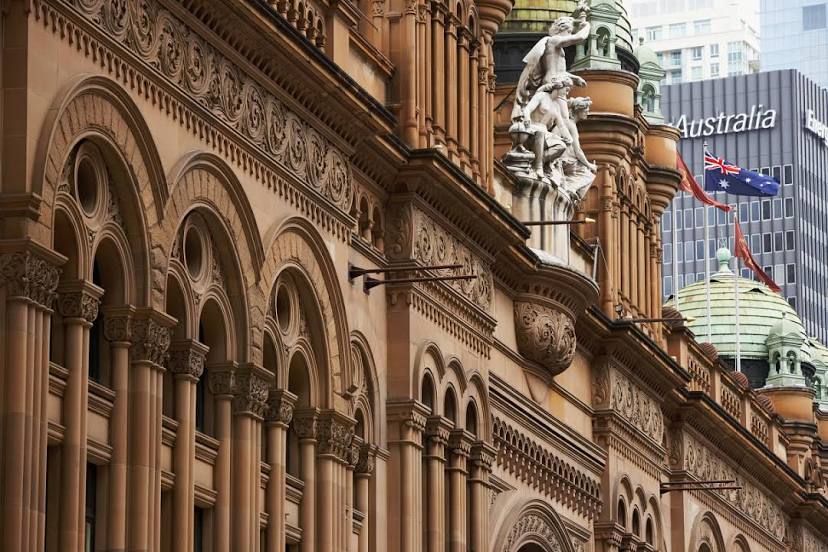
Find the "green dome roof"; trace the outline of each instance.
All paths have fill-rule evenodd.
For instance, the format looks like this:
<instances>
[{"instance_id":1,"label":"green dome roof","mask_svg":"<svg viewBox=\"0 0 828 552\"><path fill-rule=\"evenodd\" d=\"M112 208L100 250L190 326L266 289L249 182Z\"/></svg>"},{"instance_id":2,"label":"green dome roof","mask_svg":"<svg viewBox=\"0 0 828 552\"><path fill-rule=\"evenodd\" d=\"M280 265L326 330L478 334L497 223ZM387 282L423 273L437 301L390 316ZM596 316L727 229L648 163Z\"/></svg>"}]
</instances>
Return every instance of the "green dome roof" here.
<instances>
[{"instance_id":1,"label":"green dome roof","mask_svg":"<svg viewBox=\"0 0 828 552\"><path fill-rule=\"evenodd\" d=\"M647 63L651 63L660 67L657 55L654 50L645 43L643 37L640 37L639 42L634 51L634 54L642 67Z\"/></svg>"},{"instance_id":2,"label":"green dome roof","mask_svg":"<svg viewBox=\"0 0 828 552\"><path fill-rule=\"evenodd\" d=\"M763 284L750 279L738 277L741 358L767 360L769 355L766 343L768 336L780 331L786 335L795 334L803 340L801 360L810 361L810 341L806 334L800 318L786 300ZM735 357L735 318L734 275L728 266L731 256L729 251L720 249L716 254L721 268L710 277L711 313L711 331L710 342L715 346L722 357ZM699 341L707 341L706 286L703 281L685 287L678 291L680 314L693 319L686 324L696 335ZM672 298L666 305L675 308L675 302Z\"/></svg>"}]
</instances>

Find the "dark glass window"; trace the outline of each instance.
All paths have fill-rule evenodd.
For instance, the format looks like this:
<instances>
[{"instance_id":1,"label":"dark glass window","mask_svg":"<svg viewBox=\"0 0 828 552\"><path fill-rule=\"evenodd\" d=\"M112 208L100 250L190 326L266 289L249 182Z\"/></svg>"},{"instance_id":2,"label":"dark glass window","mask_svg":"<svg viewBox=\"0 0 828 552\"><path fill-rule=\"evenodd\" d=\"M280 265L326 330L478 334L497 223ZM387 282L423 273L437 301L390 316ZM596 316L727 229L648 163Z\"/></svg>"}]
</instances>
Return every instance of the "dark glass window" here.
<instances>
[{"instance_id":1,"label":"dark glass window","mask_svg":"<svg viewBox=\"0 0 828 552\"><path fill-rule=\"evenodd\" d=\"M822 29L826 28L826 3L804 6L802 9L803 27L803 31Z\"/></svg>"},{"instance_id":2,"label":"dark glass window","mask_svg":"<svg viewBox=\"0 0 828 552\"><path fill-rule=\"evenodd\" d=\"M693 228L694 225L693 220L693 209L688 208L684 210L684 228L687 229Z\"/></svg>"},{"instance_id":3,"label":"dark glass window","mask_svg":"<svg viewBox=\"0 0 828 552\"><path fill-rule=\"evenodd\" d=\"M95 533L97 482L97 467L95 464L87 463L86 474L85 503L85 543L84 547L86 552L90 552L95 550Z\"/></svg>"},{"instance_id":4,"label":"dark glass window","mask_svg":"<svg viewBox=\"0 0 828 552\"><path fill-rule=\"evenodd\" d=\"M795 264L791 263L786 265L786 284L794 284L796 281L796 271Z\"/></svg>"},{"instance_id":5,"label":"dark glass window","mask_svg":"<svg viewBox=\"0 0 828 552\"><path fill-rule=\"evenodd\" d=\"M781 230L774 233L774 251L784 251L784 234Z\"/></svg>"},{"instance_id":6,"label":"dark glass window","mask_svg":"<svg viewBox=\"0 0 828 552\"><path fill-rule=\"evenodd\" d=\"M795 296L791 296L786 299L792 308L796 309L796 298Z\"/></svg>"},{"instance_id":7,"label":"dark glass window","mask_svg":"<svg viewBox=\"0 0 828 552\"><path fill-rule=\"evenodd\" d=\"M762 235L763 239L763 253L772 253L772 233L765 233Z\"/></svg>"},{"instance_id":8,"label":"dark glass window","mask_svg":"<svg viewBox=\"0 0 828 552\"><path fill-rule=\"evenodd\" d=\"M195 506L194 511L194 537L193 541L194 547L194 552L203 552L204 548L204 509Z\"/></svg>"},{"instance_id":9,"label":"dark glass window","mask_svg":"<svg viewBox=\"0 0 828 552\"><path fill-rule=\"evenodd\" d=\"M762 208L762 220L770 220L772 217L772 209L770 200L764 200L761 202Z\"/></svg>"},{"instance_id":10,"label":"dark glass window","mask_svg":"<svg viewBox=\"0 0 828 552\"><path fill-rule=\"evenodd\" d=\"M785 185L789 185L793 183L792 169L792 165L789 164L784 166L783 171L783 179Z\"/></svg>"},{"instance_id":11,"label":"dark glass window","mask_svg":"<svg viewBox=\"0 0 828 552\"><path fill-rule=\"evenodd\" d=\"M782 198L777 198L773 200L773 219L781 219L783 214L782 213Z\"/></svg>"},{"instance_id":12,"label":"dark glass window","mask_svg":"<svg viewBox=\"0 0 828 552\"><path fill-rule=\"evenodd\" d=\"M739 206L739 219L740 223L745 223L749 222L749 204L745 203L741 203Z\"/></svg>"},{"instance_id":13,"label":"dark glass window","mask_svg":"<svg viewBox=\"0 0 828 552\"><path fill-rule=\"evenodd\" d=\"M777 183L781 183L781 177L782 167L780 166L773 166L772 169L772 174L773 178Z\"/></svg>"},{"instance_id":14,"label":"dark glass window","mask_svg":"<svg viewBox=\"0 0 828 552\"><path fill-rule=\"evenodd\" d=\"M751 221L756 222L760 220L761 216L761 204L758 202L754 202L750 204L751 210Z\"/></svg>"},{"instance_id":15,"label":"dark glass window","mask_svg":"<svg viewBox=\"0 0 828 552\"><path fill-rule=\"evenodd\" d=\"M706 258L705 254L704 241L702 240L697 240L696 243L696 259L701 260L705 259Z\"/></svg>"},{"instance_id":16,"label":"dark glass window","mask_svg":"<svg viewBox=\"0 0 828 552\"><path fill-rule=\"evenodd\" d=\"M792 218L794 215L794 207L793 198L785 198L784 203L785 218Z\"/></svg>"},{"instance_id":17,"label":"dark glass window","mask_svg":"<svg viewBox=\"0 0 828 552\"><path fill-rule=\"evenodd\" d=\"M790 230L785 233L786 246L786 250L793 250L795 247L795 235L794 231Z\"/></svg>"},{"instance_id":18,"label":"dark glass window","mask_svg":"<svg viewBox=\"0 0 828 552\"><path fill-rule=\"evenodd\" d=\"M761 253L761 234L752 234L751 237L751 253L756 254Z\"/></svg>"},{"instance_id":19,"label":"dark glass window","mask_svg":"<svg viewBox=\"0 0 828 552\"><path fill-rule=\"evenodd\" d=\"M664 213L662 220L662 228L665 233L671 231L672 219L672 215L670 211Z\"/></svg>"}]
</instances>

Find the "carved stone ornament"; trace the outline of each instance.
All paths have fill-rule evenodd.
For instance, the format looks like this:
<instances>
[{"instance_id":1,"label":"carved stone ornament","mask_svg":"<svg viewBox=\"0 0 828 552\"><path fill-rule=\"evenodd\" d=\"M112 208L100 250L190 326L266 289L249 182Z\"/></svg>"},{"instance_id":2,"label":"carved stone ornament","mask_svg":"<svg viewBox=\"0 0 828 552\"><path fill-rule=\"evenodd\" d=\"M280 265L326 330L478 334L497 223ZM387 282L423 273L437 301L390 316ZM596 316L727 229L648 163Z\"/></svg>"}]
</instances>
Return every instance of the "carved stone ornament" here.
<instances>
[{"instance_id":1,"label":"carved stone ornament","mask_svg":"<svg viewBox=\"0 0 828 552\"><path fill-rule=\"evenodd\" d=\"M133 339L131 350L132 361L147 361L160 366L165 364L171 339L172 330L151 318L139 318L132 321Z\"/></svg>"},{"instance_id":2,"label":"carved stone ornament","mask_svg":"<svg viewBox=\"0 0 828 552\"><path fill-rule=\"evenodd\" d=\"M502 552L514 552L523 544L528 540L531 542L541 542L549 552L564 552L555 530L547 519L540 515L535 513L528 513L521 516L515 525L510 530L503 546Z\"/></svg>"},{"instance_id":3,"label":"carved stone ornament","mask_svg":"<svg viewBox=\"0 0 828 552\"><path fill-rule=\"evenodd\" d=\"M132 341L132 317L130 313L109 313L105 311L104 318L104 335L107 340L111 342L120 342L127 343Z\"/></svg>"},{"instance_id":4,"label":"carved stone ornament","mask_svg":"<svg viewBox=\"0 0 828 552\"><path fill-rule=\"evenodd\" d=\"M548 35L540 39L523 59L525 64L516 87L509 132L513 145L502 161L508 170L516 176L524 189L538 191L529 199L531 203L555 207L551 220L559 220L558 215L572 213L572 206L582 200L595 178L597 165L587 160L581 147L576 123L586 118L591 102L589 98L569 98L569 92L573 86L584 86L586 81L567 71L564 47L583 42L589 37L590 25L587 19L590 9L582 0L571 17L562 17L552 22Z\"/></svg>"},{"instance_id":5,"label":"carved stone ornament","mask_svg":"<svg viewBox=\"0 0 828 552\"><path fill-rule=\"evenodd\" d=\"M74 7L86 20L140 59L164 78L181 88L190 99L254 145L261 152L328 199L340 209L347 212L352 202L354 186L347 154L305 123L302 116L292 111L245 72L156 0L136 2L116 2L116 9L111 2L85 0L72 3Z\"/></svg>"},{"instance_id":6,"label":"carved stone ornament","mask_svg":"<svg viewBox=\"0 0 828 552\"><path fill-rule=\"evenodd\" d=\"M353 424L340 419L332 413L325 413L327 414L319 419L317 426L317 453L321 455L331 455L345 463L349 463L350 457L350 446L354 433Z\"/></svg>"},{"instance_id":7,"label":"carved stone ornament","mask_svg":"<svg viewBox=\"0 0 828 552\"><path fill-rule=\"evenodd\" d=\"M267 403L269 388L268 382L256 373L239 373L235 375L235 380L233 404L233 411L237 414L251 414L259 417L263 416Z\"/></svg>"},{"instance_id":8,"label":"carved stone ornament","mask_svg":"<svg viewBox=\"0 0 828 552\"><path fill-rule=\"evenodd\" d=\"M235 374L229 370L216 370L211 368L208 372L208 383L211 393L217 396L226 396L233 394L235 383Z\"/></svg>"},{"instance_id":9,"label":"carved stone ornament","mask_svg":"<svg viewBox=\"0 0 828 552\"><path fill-rule=\"evenodd\" d=\"M56 295L55 291L60 277L60 270L44 259L29 251L0 254L0 283L7 288L8 296L27 299L47 308L51 308Z\"/></svg>"},{"instance_id":10,"label":"carved stone ornament","mask_svg":"<svg viewBox=\"0 0 828 552\"><path fill-rule=\"evenodd\" d=\"M297 399L296 395L284 389L279 389L270 392L264 417L267 421L281 424L287 427L293 418L294 406Z\"/></svg>"},{"instance_id":11,"label":"carved stone ornament","mask_svg":"<svg viewBox=\"0 0 828 552\"><path fill-rule=\"evenodd\" d=\"M459 264L463 267L455 271L448 269L432 271L437 275L446 276L461 274L476 274L477 278L470 280L457 280L446 283L480 308L487 310L491 304L493 289L493 278L490 263L479 256L433 218L418 207L408 204L391 209L388 219L388 230L385 238L386 250L389 259L400 261L408 261L413 260L424 265L436 265Z\"/></svg>"},{"instance_id":12,"label":"carved stone ornament","mask_svg":"<svg viewBox=\"0 0 828 552\"><path fill-rule=\"evenodd\" d=\"M204 368L206 358L209 348L205 345L193 340L188 340L175 343L170 347L169 360L167 366L171 373L177 376L186 377L196 381L201 378Z\"/></svg>"},{"instance_id":13,"label":"carved stone ornament","mask_svg":"<svg viewBox=\"0 0 828 552\"><path fill-rule=\"evenodd\" d=\"M661 444L663 439L664 425L663 415L659 404L648 394L634 383L618 370L611 370L611 391L612 395L611 408L636 428L657 443Z\"/></svg>"},{"instance_id":14,"label":"carved stone ornament","mask_svg":"<svg viewBox=\"0 0 828 552\"><path fill-rule=\"evenodd\" d=\"M294 412L293 428L300 440L303 439L316 439L317 435L318 419L318 412L314 409L306 409Z\"/></svg>"},{"instance_id":15,"label":"carved stone ornament","mask_svg":"<svg viewBox=\"0 0 828 552\"><path fill-rule=\"evenodd\" d=\"M64 318L69 318L82 319L90 323L94 322L98 316L101 294L89 289L82 289L84 290L61 292L58 299L59 311Z\"/></svg>"},{"instance_id":16,"label":"carved stone ornament","mask_svg":"<svg viewBox=\"0 0 828 552\"><path fill-rule=\"evenodd\" d=\"M573 360L576 348L576 338L574 321L569 314L546 305L532 302L517 301L515 305L515 321L518 351L526 358L546 368L552 376L559 374L569 366Z\"/></svg>"},{"instance_id":17,"label":"carved stone ornament","mask_svg":"<svg viewBox=\"0 0 828 552\"><path fill-rule=\"evenodd\" d=\"M368 475L373 473L375 465L376 448L368 443L365 443L361 445L359 452L359 457L356 463L355 469L355 473Z\"/></svg>"}]
</instances>

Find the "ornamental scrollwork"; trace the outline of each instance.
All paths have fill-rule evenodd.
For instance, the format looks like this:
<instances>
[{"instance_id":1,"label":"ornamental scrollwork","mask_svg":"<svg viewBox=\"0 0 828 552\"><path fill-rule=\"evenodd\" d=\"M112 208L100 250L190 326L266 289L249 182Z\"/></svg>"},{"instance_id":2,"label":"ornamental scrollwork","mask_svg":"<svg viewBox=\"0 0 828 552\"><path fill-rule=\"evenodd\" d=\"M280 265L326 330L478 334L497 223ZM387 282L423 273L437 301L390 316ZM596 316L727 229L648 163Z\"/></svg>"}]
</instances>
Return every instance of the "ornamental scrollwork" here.
<instances>
[{"instance_id":1,"label":"ornamental scrollwork","mask_svg":"<svg viewBox=\"0 0 828 552\"><path fill-rule=\"evenodd\" d=\"M92 294L87 291L78 291L74 292L60 293L58 301L59 311L64 318L78 318L90 323L97 319L100 305L100 297Z\"/></svg>"},{"instance_id":2,"label":"ornamental scrollwork","mask_svg":"<svg viewBox=\"0 0 828 552\"><path fill-rule=\"evenodd\" d=\"M293 418L294 408L297 396L284 389L280 389L270 392L265 413L265 419L270 422L273 422L288 426Z\"/></svg>"},{"instance_id":3,"label":"ornamental scrollwork","mask_svg":"<svg viewBox=\"0 0 828 552\"><path fill-rule=\"evenodd\" d=\"M233 404L233 409L234 413L251 414L262 418L266 409L269 390L269 386L267 381L258 375L253 373L236 373L235 380Z\"/></svg>"},{"instance_id":4,"label":"ornamental scrollwork","mask_svg":"<svg viewBox=\"0 0 828 552\"><path fill-rule=\"evenodd\" d=\"M50 309L56 296L56 290L60 276L60 270L44 259L37 256L29 251L0 254L0 284L6 287L8 296L25 298Z\"/></svg>"},{"instance_id":5,"label":"ornamental scrollwork","mask_svg":"<svg viewBox=\"0 0 828 552\"><path fill-rule=\"evenodd\" d=\"M388 219L388 232L385 242L387 256L393 260L414 260L424 265L461 265L457 272L447 269L434 271L437 275L446 276L461 274L475 274L477 278L469 280L454 280L446 283L477 306L485 310L490 307L493 291L493 278L490 265L471 250L430 216L417 207L407 205L393 209Z\"/></svg>"},{"instance_id":6,"label":"ornamental scrollwork","mask_svg":"<svg viewBox=\"0 0 828 552\"><path fill-rule=\"evenodd\" d=\"M90 0L74 0L75 8L89 21L182 90L187 96L253 144L300 180L307 183L340 209L347 212L352 202L354 185L347 155L301 120L300 116L292 111L182 21L154 0L109 2Z\"/></svg>"},{"instance_id":7,"label":"ornamental scrollwork","mask_svg":"<svg viewBox=\"0 0 828 552\"><path fill-rule=\"evenodd\" d=\"M573 319L566 313L543 304L526 301L516 301L514 312L518 352L526 358L543 366L554 376L566 369L571 363L574 357L577 343Z\"/></svg>"},{"instance_id":8,"label":"ornamental scrollwork","mask_svg":"<svg viewBox=\"0 0 828 552\"><path fill-rule=\"evenodd\" d=\"M659 444L663 441L664 421L660 406L652 397L617 370L612 370L612 393L611 408L636 428Z\"/></svg>"},{"instance_id":9,"label":"ornamental scrollwork","mask_svg":"<svg viewBox=\"0 0 828 552\"><path fill-rule=\"evenodd\" d=\"M160 366L164 365L167 358L167 354L171 339L171 329L163 326L155 320L151 319L137 319L132 322L133 345L130 349L132 360L137 361L147 361Z\"/></svg>"},{"instance_id":10,"label":"ornamental scrollwork","mask_svg":"<svg viewBox=\"0 0 828 552\"><path fill-rule=\"evenodd\" d=\"M335 457L346 464L350 463L351 457L351 443L353 438L354 432L353 426L333 416L327 416L320 419L317 424L317 453L323 455L331 455Z\"/></svg>"},{"instance_id":11,"label":"ornamental scrollwork","mask_svg":"<svg viewBox=\"0 0 828 552\"><path fill-rule=\"evenodd\" d=\"M168 369L175 375L192 379L194 381L198 381L203 373L208 347L195 341L178 343L173 346L169 354Z\"/></svg>"},{"instance_id":12,"label":"ornamental scrollwork","mask_svg":"<svg viewBox=\"0 0 828 552\"><path fill-rule=\"evenodd\" d=\"M543 517L534 513L529 513L521 517L509 532L503 547L503 552L513 552L527 537L531 537L541 540L550 552L564 552L553 526Z\"/></svg>"}]
</instances>

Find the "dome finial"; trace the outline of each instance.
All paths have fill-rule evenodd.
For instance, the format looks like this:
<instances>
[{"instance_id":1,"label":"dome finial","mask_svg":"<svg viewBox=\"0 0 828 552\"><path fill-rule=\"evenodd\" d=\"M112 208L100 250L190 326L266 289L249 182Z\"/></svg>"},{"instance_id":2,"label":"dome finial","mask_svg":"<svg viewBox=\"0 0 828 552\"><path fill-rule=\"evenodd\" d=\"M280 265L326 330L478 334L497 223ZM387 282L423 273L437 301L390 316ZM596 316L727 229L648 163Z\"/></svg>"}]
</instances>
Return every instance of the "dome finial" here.
<instances>
[{"instance_id":1,"label":"dome finial","mask_svg":"<svg viewBox=\"0 0 828 552\"><path fill-rule=\"evenodd\" d=\"M731 270L729 266L729 262L732 256L728 248L724 247L718 249L716 253L716 257L719 264L719 273L731 273Z\"/></svg>"}]
</instances>

